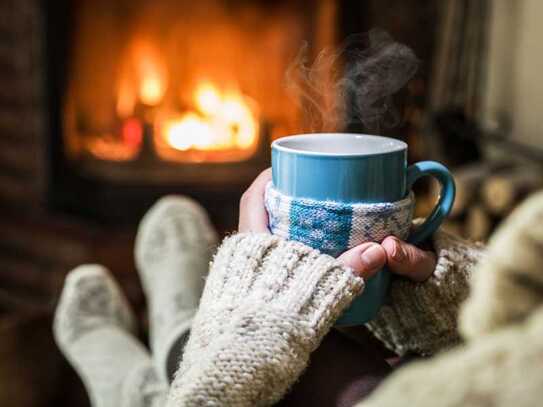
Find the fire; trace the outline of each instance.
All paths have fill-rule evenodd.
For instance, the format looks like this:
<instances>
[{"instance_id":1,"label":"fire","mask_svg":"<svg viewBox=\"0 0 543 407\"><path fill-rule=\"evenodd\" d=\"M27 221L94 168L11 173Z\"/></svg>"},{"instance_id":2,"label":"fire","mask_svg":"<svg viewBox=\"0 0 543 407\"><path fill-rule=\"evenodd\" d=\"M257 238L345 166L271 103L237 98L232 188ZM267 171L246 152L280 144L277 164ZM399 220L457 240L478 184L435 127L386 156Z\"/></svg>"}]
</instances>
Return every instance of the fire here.
<instances>
[{"instance_id":1,"label":"fire","mask_svg":"<svg viewBox=\"0 0 543 407\"><path fill-rule=\"evenodd\" d=\"M140 90L140 98L143 104L151 106L157 105L161 100L164 94L165 90L162 82L159 76L149 75L150 76L145 76L142 82Z\"/></svg>"},{"instance_id":2,"label":"fire","mask_svg":"<svg viewBox=\"0 0 543 407\"><path fill-rule=\"evenodd\" d=\"M166 123L164 130L167 141L170 146L181 151L186 151L192 148L197 148L206 149L213 145L213 130L211 126L194 113L188 113L177 119L173 119Z\"/></svg>"},{"instance_id":3,"label":"fire","mask_svg":"<svg viewBox=\"0 0 543 407\"><path fill-rule=\"evenodd\" d=\"M284 73L303 38L311 39L316 49L336 45L336 2L329 0L317 0L311 13L292 2L285 1L275 7L267 4L272 2L207 0L192 2L175 0L122 2L97 0L78 2L73 11L74 26L70 38L71 48L63 112L64 144L69 157L76 162L80 160L127 162L122 171L138 170L129 176L134 177L141 173L161 177L160 168L174 168L173 164L163 166L162 160L179 164L200 162L231 163L249 160L248 167L266 156L267 141L298 130L302 124L303 112L289 97L283 83Z\"/></svg>"},{"instance_id":4,"label":"fire","mask_svg":"<svg viewBox=\"0 0 543 407\"><path fill-rule=\"evenodd\" d=\"M117 93L116 110L120 118L126 118L132 116L138 103L147 106L157 106L162 102L165 96L167 88L167 70L164 62L160 54L150 41L139 39L134 41L128 49L127 57L123 64L120 77L117 86Z\"/></svg>"},{"instance_id":5,"label":"fire","mask_svg":"<svg viewBox=\"0 0 543 407\"><path fill-rule=\"evenodd\" d=\"M137 97L135 88L132 81L125 76L121 78L121 80L118 86L118 95L117 99L116 108L118 115L123 118L131 116L134 112Z\"/></svg>"},{"instance_id":6,"label":"fire","mask_svg":"<svg viewBox=\"0 0 543 407\"><path fill-rule=\"evenodd\" d=\"M87 148L94 156L109 160L122 161L134 159L148 137L153 144L158 158L174 161L208 162L228 162L245 160L255 152L259 135L259 123L254 102L239 91L233 87L222 89L209 81L200 81L188 100L178 97L179 93L169 89L167 70L161 55L151 42L140 39L132 43L121 70L117 85L116 113L119 120L109 136L92 137ZM144 126L153 129L149 132L143 132Z\"/></svg>"},{"instance_id":7,"label":"fire","mask_svg":"<svg viewBox=\"0 0 543 407\"><path fill-rule=\"evenodd\" d=\"M221 98L219 93L213 85L207 82L203 82L197 89L194 96L195 102L196 107L204 114L211 115L215 114L220 108L221 102Z\"/></svg>"},{"instance_id":8,"label":"fire","mask_svg":"<svg viewBox=\"0 0 543 407\"><path fill-rule=\"evenodd\" d=\"M171 148L181 151L196 150L211 150L209 151L236 149L241 150L251 150L255 145L258 135L258 123L251 102L239 92L230 91L222 93L209 82L204 82L194 92L193 101L196 110L168 120L162 126L162 137Z\"/></svg>"},{"instance_id":9,"label":"fire","mask_svg":"<svg viewBox=\"0 0 543 407\"><path fill-rule=\"evenodd\" d=\"M164 63L157 49L149 42L141 40L133 44L133 56L136 68L136 73L139 83L138 95L142 104L149 106L156 106L162 101L166 92L167 84L167 71Z\"/></svg>"}]
</instances>

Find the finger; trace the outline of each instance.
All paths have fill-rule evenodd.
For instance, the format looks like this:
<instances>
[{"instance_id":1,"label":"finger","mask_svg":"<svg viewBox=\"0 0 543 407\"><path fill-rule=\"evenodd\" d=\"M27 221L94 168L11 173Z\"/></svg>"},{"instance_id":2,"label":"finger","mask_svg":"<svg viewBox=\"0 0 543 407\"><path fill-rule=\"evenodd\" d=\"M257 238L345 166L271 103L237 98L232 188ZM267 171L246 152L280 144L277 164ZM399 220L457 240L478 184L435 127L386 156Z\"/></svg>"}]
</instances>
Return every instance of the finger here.
<instances>
[{"instance_id":1,"label":"finger","mask_svg":"<svg viewBox=\"0 0 543 407\"><path fill-rule=\"evenodd\" d=\"M339 256L338 259L340 261L346 266L351 268L360 275L365 278L368 278L376 274L386 263L386 253L380 245L376 243L364 243L351 249Z\"/></svg>"},{"instance_id":2,"label":"finger","mask_svg":"<svg viewBox=\"0 0 543 407\"><path fill-rule=\"evenodd\" d=\"M388 236L381 244L385 251L387 256L387 264L390 271L397 274L402 275L416 281L424 281L432 275L435 269L437 261L436 255L431 251L426 251L405 242L393 236Z\"/></svg>"},{"instance_id":3,"label":"finger","mask_svg":"<svg viewBox=\"0 0 543 407\"><path fill-rule=\"evenodd\" d=\"M271 179L271 169L267 169L260 174L242 196L240 202L240 217L238 229L241 232L253 232L260 233L269 232L268 227L268 215L265 208L264 201L264 193L266 185Z\"/></svg>"},{"instance_id":4,"label":"finger","mask_svg":"<svg viewBox=\"0 0 543 407\"><path fill-rule=\"evenodd\" d=\"M271 168L267 168L267 169L261 172L253 182L249 188L248 187L248 191L254 191L259 192L264 193L265 187L272 177L272 170Z\"/></svg>"}]
</instances>

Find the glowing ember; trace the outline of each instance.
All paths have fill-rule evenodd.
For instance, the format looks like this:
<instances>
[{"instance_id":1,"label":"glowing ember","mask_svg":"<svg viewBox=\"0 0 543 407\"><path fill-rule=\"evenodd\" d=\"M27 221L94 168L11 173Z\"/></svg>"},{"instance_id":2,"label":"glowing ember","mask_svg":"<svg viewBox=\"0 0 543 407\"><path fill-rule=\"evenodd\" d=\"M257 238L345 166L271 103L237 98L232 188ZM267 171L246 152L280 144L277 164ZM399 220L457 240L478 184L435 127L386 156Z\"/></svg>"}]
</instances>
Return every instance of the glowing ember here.
<instances>
[{"instance_id":1,"label":"glowing ember","mask_svg":"<svg viewBox=\"0 0 543 407\"><path fill-rule=\"evenodd\" d=\"M137 155L139 151L139 146L127 146L124 142L120 141L113 136L105 134L95 139L86 146L89 152L95 156L104 160L115 161L125 161L134 159Z\"/></svg>"},{"instance_id":2,"label":"glowing ember","mask_svg":"<svg viewBox=\"0 0 543 407\"><path fill-rule=\"evenodd\" d=\"M142 125L136 118L132 118L127 120L123 123L121 132L122 134L122 138L125 144L130 147L135 148L139 147L142 142L143 132Z\"/></svg>"},{"instance_id":3,"label":"glowing ember","mask_svg":"<svg viewBox=\"0 0 543 407\"><path fill-rule=\"evenodd\" d=\"M187 113L179 117L167 120L162 127L162 137L170 147L180 151L195 150L222 150L233 149L246 150L254 147L258 134L258 123L250 103L243 95L233 92L222 94L212 85L208 83L204 83L195 90L194 97L194 104L197 111Z\"/></svg>"}]
</instances>

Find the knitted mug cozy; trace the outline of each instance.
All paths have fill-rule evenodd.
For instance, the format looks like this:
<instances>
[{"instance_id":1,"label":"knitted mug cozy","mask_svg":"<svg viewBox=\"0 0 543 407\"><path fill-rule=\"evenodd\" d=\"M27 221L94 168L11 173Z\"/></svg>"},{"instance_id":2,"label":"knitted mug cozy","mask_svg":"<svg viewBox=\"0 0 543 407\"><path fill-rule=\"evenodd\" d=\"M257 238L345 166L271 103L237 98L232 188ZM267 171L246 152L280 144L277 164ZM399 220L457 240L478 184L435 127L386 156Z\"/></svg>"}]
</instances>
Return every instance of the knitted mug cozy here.
<instances>
[{"instance_id":1,"label":"knitted mug cozy","mask_svg":"<svg viewBox=\"0 0 543 407\"><path fill-rule=\"evenodd\" d=\"M412 220L414 204L414 196L412 192L405 198L395 202L373 203L344 203L332 201L321 201L303 198L293 198L279 192L269 181L265 193L265 204L269 217L269 228L273 234L289 240L299 241L326 254L336 257L348 249L368 241L381 242L386 236L393 235L405 239L408 235Z\"/></svg>"}]
</instances>

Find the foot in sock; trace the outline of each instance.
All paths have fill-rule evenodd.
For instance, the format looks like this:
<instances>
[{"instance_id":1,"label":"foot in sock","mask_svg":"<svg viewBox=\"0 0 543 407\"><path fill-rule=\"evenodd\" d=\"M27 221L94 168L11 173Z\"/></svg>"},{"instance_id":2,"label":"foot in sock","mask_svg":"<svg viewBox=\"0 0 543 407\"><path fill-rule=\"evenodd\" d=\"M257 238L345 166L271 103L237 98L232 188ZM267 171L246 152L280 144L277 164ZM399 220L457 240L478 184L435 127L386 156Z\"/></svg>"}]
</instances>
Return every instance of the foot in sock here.
<instances>
[{"instance_id":1,"label":"foot in sock","mask_svg":"<svg viewBox=\"0 0 543 407\"><path fill-rule=\"evenodd\" d=\"M157 407L163 404L167 389L167 385L157 377L148 351L136 340L132 333L135 325L135 320L125 298L107 271L103 267L96 265L85 265L75 269L67 276L59 303L55 314L54 335L58 346L80 376L86 388L93 407Z\"/></svg>"},{"instance_id":2,"label":"foot in sock","mask_svg":"<svg viewBox=\"0 0 543 407\"><path fill-rule=\"evenodd\" d=\"M137 234L135 253L136 263L147 299L149 312L150 328L150 342L157 372L165 379L172 379L173 371L177 368L182 346L187 336L200 299L212 254L217 243L217 236L203 208L189 198L171 196L163 198L152 207L142 220Z\"/></svg>"}]
</instances>

